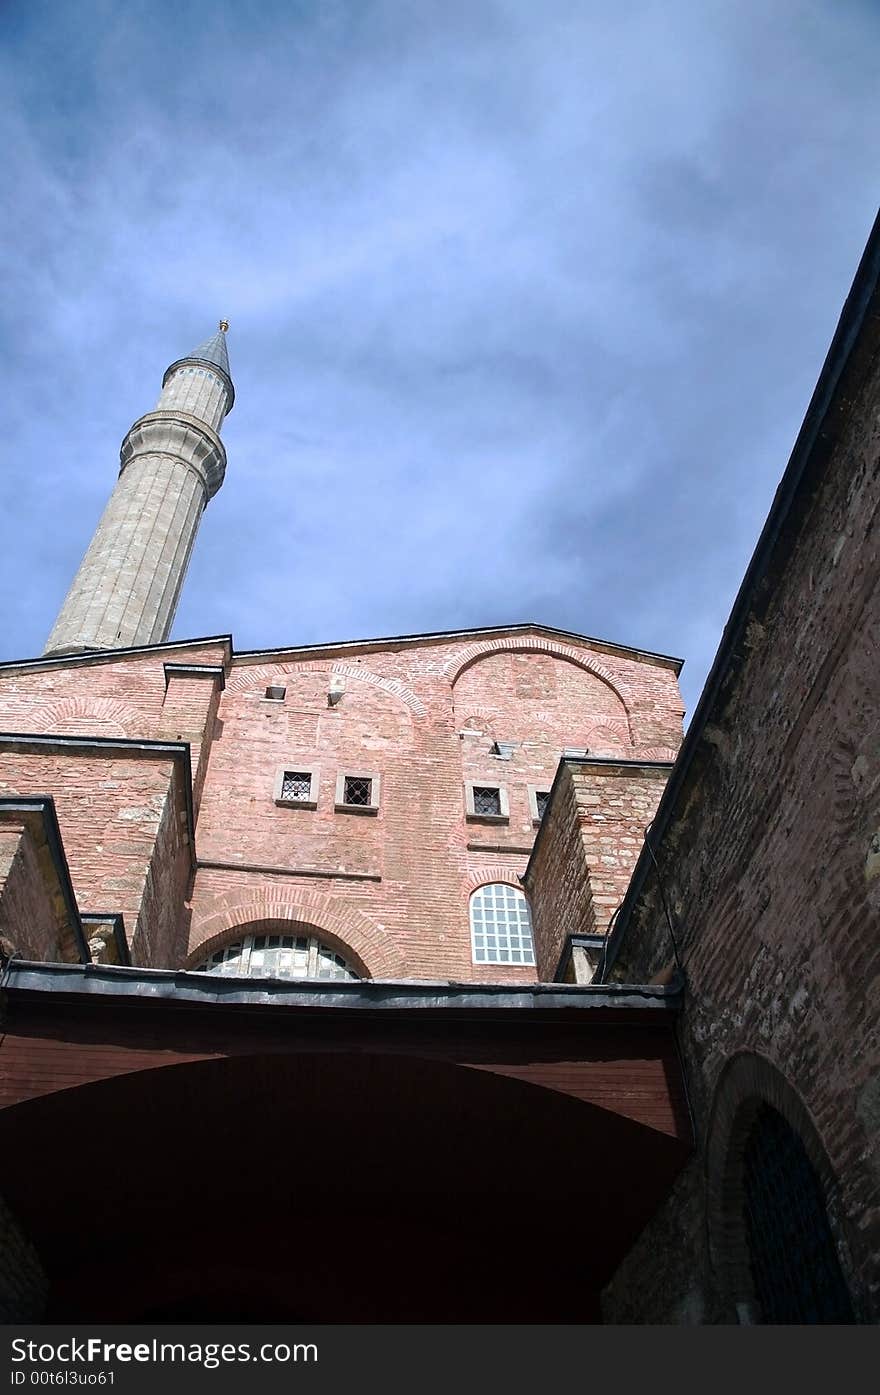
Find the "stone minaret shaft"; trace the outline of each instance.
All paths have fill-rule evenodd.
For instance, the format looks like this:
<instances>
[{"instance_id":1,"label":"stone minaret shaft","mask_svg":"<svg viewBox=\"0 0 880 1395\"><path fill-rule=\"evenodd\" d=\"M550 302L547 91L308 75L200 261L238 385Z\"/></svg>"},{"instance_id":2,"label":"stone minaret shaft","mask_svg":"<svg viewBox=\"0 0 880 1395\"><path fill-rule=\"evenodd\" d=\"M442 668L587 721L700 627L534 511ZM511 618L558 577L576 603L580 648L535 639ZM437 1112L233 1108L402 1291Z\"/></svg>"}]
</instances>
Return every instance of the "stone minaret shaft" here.
<instances>
[{"instance_id":1,"label":"stone minaret shaft","mask_svg":"<svg viewBox=\"0 0 880 1395\"><path fill-rule=\"evenodd\" d=\"M172 364L166 372L157 408L135 422L124 438L120 452L121 465L117 483L43 650L48 655L159 644L168 638L202 513L223 482L227 457L218 432L235 399L225 340L226 322L222 321L218 332L188 356Z\"/></svg>"}]
</instances>

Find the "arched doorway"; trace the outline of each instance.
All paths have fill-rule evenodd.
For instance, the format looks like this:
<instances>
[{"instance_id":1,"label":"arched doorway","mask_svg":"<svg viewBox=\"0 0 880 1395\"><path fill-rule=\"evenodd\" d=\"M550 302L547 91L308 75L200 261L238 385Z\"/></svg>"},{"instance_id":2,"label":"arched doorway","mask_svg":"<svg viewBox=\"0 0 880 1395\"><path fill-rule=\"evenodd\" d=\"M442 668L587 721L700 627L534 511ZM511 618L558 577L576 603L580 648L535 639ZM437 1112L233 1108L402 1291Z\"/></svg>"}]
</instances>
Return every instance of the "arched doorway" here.
<instances>
[{"instance_id":1,"label":"arched doorway","mask_svg":"<svg viewBox=\"0 0 880 1395\"><path fill-rule=\"evenodd\" d=\"M777 1110L764 1103L754 1116L745 1141L741 1163L745 1234L756 1305L755 1314L763 1324L851 1323L855 1319L831 1232L822 1185L801 1138Z\"/></svg>"},{"instance_id":2,"label":"arched doorway","mask_svg":"<svg viewBox=\"0 0 880 1395\"><path fill-rule=\"evenodd\" d=\"M711 1254L723 1301L732 1319L749 1324L794 1324L851 1323L858 1320L846 1278L848 1252L833 1169L814 1124L796 1091L770 1061L754 1053L742 1052L730 1061L716 1088L707 1157L707 1196Z\"/></svg>"}]
</instances>

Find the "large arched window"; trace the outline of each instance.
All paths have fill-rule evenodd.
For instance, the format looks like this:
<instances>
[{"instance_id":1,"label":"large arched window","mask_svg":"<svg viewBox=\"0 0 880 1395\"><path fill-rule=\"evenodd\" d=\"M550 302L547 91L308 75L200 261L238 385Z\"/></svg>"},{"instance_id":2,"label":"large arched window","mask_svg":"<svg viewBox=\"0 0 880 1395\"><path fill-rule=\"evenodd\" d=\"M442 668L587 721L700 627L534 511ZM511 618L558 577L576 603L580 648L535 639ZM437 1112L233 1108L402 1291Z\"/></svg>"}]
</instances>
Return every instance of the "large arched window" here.
<instances>
[{"instance_id":1,"label":"large arched window","mask_svg":"<svg viewBox=\"0 0 880 1395\"><path fill-rule=\"evenodd\" d=\"M830 1228L822 1186L800 1138L779 1111L766 1104L759 1108L747 1137L742 1160L742 1184L749 1259L760 1321L769 1324L853 1323L853 1313Z\"/></svg>"},{"instance_id":2,"label":"large arched window","mask_svg":"<svg viewBox=\"0 0 880 1395\"><path fill-rule=\"evenodd\" d=\"M354 980L360 977L343 957L313 936L301 936L264 934L247 936L225 946L196 968L200 971L228 976L247 976L292 979Z\"/></svg>"},{"instance_id":3,"label":"large arched window","mask_svg":"<svg viewBox=\"0 0 880 1395\"><path fill-rule=\"evenodd\" d=\"M470 898L470 917L474 963L497 964L534 965L535 961L528 903L522 891L507 883L491 883L479 887Z\"/></svg>"}]
</instances>

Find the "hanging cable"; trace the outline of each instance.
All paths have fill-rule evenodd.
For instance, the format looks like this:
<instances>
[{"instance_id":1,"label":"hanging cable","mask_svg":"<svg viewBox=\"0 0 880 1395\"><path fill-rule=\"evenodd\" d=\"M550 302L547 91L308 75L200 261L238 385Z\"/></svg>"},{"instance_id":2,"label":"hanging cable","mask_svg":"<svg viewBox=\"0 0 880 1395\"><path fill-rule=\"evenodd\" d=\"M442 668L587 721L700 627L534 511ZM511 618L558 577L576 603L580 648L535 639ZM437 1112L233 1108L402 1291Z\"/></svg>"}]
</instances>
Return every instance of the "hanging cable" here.
<instances>
[{"instance_id":1,"label":"hanging cable","mask_svg":"<svg viewBox=\"0 0 880 1395\"><path fill-rule=\"evenodd\" d=\"M623 905L622 901L616 908L610 918L605 934L602 951L597 972L598 982L604 983L604 978L607 962L607 954L609 942L611 938L614 925Z\"/></svg>"},{"instance_id":2,"label":"hanging cable","mask_svg":"<svg viewBox=\"0 0 880 1395\"><path fill-rule=\"evenodd\" d=\"M674 962L678 973L683 976L683 971L678 949L673 920L667 900L660 870L649 836L653 821L646 828L644 832L644 839L655 870L660 898L665 915L673 951Z\"/></svg>"}]
</instances>

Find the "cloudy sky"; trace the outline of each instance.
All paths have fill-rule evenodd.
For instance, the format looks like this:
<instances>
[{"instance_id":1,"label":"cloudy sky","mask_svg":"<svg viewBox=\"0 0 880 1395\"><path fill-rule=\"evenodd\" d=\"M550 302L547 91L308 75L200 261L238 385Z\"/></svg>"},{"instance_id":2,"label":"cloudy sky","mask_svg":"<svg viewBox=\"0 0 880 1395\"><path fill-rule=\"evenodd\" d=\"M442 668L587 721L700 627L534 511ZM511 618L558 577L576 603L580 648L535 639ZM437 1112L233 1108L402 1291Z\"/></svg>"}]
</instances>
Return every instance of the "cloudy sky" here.
<instances>
[{"instance_id":1,"label":"cloudy sky","mask_svg":"<svg viewBox=\"0 0 880 1395\"><path fill-rule=\"evenodd\" d=\"M369 0L6 0L0 10L0 97L5 173L2 321L4 409L0 470L1 659L38 654L114 482L120 441L131 421L155 405L163 371L227 319L237 403L225 427L227 483L205 513L173 637L233 631L237 649L533 621L685 657L684 697L691 712L811 394L877 207L880 5L865 0Z\"/></svg>"}]
</instances>

